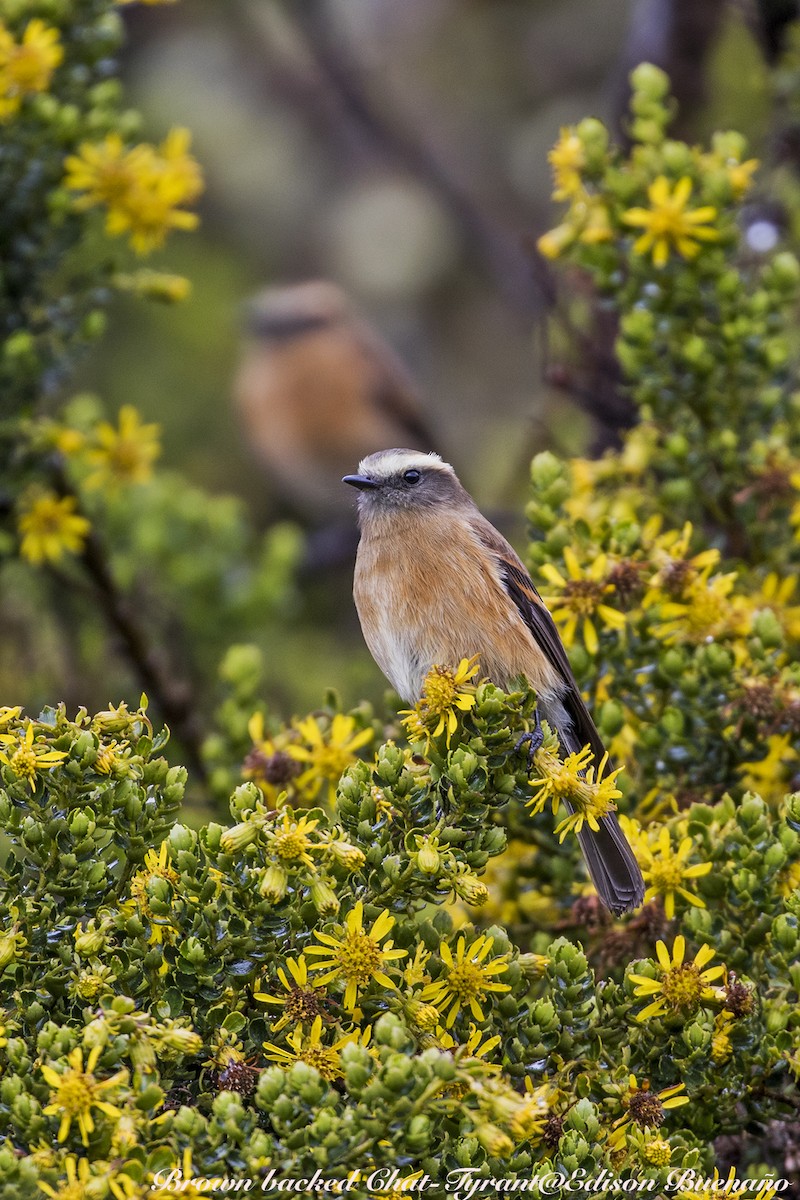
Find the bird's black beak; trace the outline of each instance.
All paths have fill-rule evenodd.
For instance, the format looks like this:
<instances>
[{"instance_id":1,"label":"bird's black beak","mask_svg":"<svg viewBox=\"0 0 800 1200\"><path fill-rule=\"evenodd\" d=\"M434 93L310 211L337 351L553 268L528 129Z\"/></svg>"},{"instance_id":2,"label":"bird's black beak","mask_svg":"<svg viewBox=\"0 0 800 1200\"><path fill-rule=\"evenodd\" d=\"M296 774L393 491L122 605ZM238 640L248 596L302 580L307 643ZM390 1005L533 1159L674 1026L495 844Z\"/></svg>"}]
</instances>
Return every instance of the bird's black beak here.
<instances>
[{"instance_id":1,"label":"bird's black beak","mask_svg":"<svg viewBox=\"0 0 800 1200\"><path fill-rule=\"evenodd\" d=\"M357 475L345 475L341 481L356 488L360 491L377 489L379 485L375 480L367 476Z\"/></svg>"}]
</instances>

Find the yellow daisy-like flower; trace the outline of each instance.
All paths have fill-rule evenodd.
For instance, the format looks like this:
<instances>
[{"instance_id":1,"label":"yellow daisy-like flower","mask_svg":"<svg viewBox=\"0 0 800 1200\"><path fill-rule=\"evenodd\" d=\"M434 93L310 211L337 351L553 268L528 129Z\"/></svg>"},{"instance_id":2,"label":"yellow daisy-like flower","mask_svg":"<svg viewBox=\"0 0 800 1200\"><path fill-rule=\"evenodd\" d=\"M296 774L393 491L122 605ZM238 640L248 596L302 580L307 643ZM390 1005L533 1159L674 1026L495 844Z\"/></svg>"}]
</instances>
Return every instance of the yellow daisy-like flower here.
<instances>
[{"instance_id":1,"label":"yellow daisy-like flower","mask_svg":"<svg viewBox=\"0 0 800 1200\"><path fill-rule=\"evenodd\" d=\"M307 960L301 955L297 958L287 957L288 976L282 965L278 969L277 974L284 991L284 995L276 995L263 991L260 984L253 993L254 999L262 1003L280 1006L284 1012L271 1027L275 1033L289 1024L296 1026L312 1022L323 1013L325 1006L325 994L321 990L321 981L309 981Z\"/></svg>"},{"instance_id":2,"label":"yellow daisy-like flower","mask_svg":"<svg viewBox=\"0 0 800 1200\"><path fill-rule=\"evenodd\" d=\"M42 1110L47 1115L60 1115L58 1141L63 1142L68 1137L73 1120L78 1126L83 1146L88 1145L88 1140L95 1127L92 1112L94 1108L111 1117L122 1116L121 1110L102 1097L127 1079L127 1071L121 1069L108 1079L100 1081L94 1077L93 1072L101 1053L101 1046L95 1046L90 1053L84 1070L83 1052L80 1047L74 1048L66 1058L70 1068L62 1074L47 1064L41 1066L41 1073L51 1088L51 1103Z\"/></svg>"},{"instance_id":3,"label":"yellow daisy-like flower","mask_svg":"<svg viewBox=\"0 0 800 1200\"><path fill-rule=\"evenodd\" d=\"M567 646L573 645L580 627L586 650L593 656L599 652L597 625L614 630L621 630L626 624L625 614L605 603L605 597L613 592L613 584L608 581L608 562L606 554L598 554L587 569L582 569L576 554L571 547L565 547L563 554L566 571L566 576L549 562L541 567L541 572L548 582L560 590L558 595L543 597L544 602L550 609L554 620L561 625L562 635Z\"/></svg>"},{"instance_id":4,"label":"yellow daisy-like flower","mask_svg":"<svg viewBox=\"0 0 800 1200\"><path fill-rule=\"evenodd\" d=\"M94 431L95 446L86 452L86 462L95 468L84 483L87 488L117 488L128 485L144 483L151 477L153 464L160 454L160 427L157 423L143 424L135 407L127 405L120 409L117 428L105 421L99 423Z\"/></svg>"},{"instance_id":5,"label":"yellow daisy-like flower","mask_svg":"<svg viewBox=\"0 0 800 1200\"><path fill-rule=\"evenodd\" d=\"M121 201L108 209L106 227L110 235L129 234L130 243L136 254L145 255L161 246L172 229L192 230L198 226L198 216L180 206L195 200L202 190L202 178L198 164L189 153L190 135L186 129L173 129L157 150L149 146L145 168L138 174L135 184Z\"/></svg>"},{"instance_id":6,"label":"yellow daisy-like flower","mask_svg":"<svg viewBox=\"0 0 800 1200\"><path fill-rule=\"evenodd\" d=\"M269 851L285 864L301 862L313 871L316 868L310 852L320 848L307 836L316 829L319 823L319 819L310 819L304 815L297 818L294 812L283 811L280 822L265 833Z\"/></svg>"},{"instance_id":7,"label":"yellow daisy-like flower","mask_svg":"<svg viewBox=\"0 0 800 1200\"><path fill-rule=\"evenodd\" d=\"M561 127L559 139L548 154L548 161L552 167L555 185L553 200L566 200L582 191L581 173L586 164L585 150L579 137L571 127Z\"/></svg>"},{"instance_id":8,"label":"yellow daisy-like flower","mask_svg":"<svg viewBox=\"0 0 800 1200\"><path fill-rule=\"evenodd\" d=\"M181 878L169 863L169 851L168 842L164 839L157 853L154 849L148 850L145 857L144 866L134 874L130 882L131 900L123 903L123 909L136 908L143 919L150 924L149 940L151 944L160 944L173 941L176 932L168 918L155 914L149 902L149 886L158 880L164 880L175 890Z\"/></svg>"},{"instance_id":9,"label":"yellow daisy-like flower","mask_svg":"<svg viewBox=\"0 0 800 1200\"><path fill-rule=\"evenodd\" d=\"M270 1042L264 1042L267 1059L287 1068L292 1066L297 1062L303 1062L315 1068L324 1079L330 1082L343 1076L339 1052L342 1047L358 1038L358 1032L348 1034L338 1040L331 1046L324 1045L322 1041L323 1024L321 1016L316 1016L307 1035L303 1033L303 1028L300 1023L287 1038L289 1050Z\"/></svg>"},{"instance_id":10,"label":"yellow daisy-like flower","mask_svg":"<svg viewBox=\"0 0 800 1200\"><path fill-rule=\"evenodd\" d=\"M128 194L136 185L138 176L146 170L150 155L150 148L144 145L127 149L118 133L110 133L100 142L84 142L79 145L77 154L68 156L65 161L66 173L64 184L68 190L80 193L73 201L73 206L80 211L99 205L111 206L122 204Z\"/></svg>"},{"instance_id":11,"label":"yellow daisy-like flower","mask_svg":"<svg viewBox=\"0 0 800 1200\"><path fill-rule=\"evenodd\" d=\"M572 753L562 760L552 751L542 746L534 755L534 766L539 776L531 781L532 794L526 804L534 814L542 811L549 801L552 806L552 812L556 813L561 803L567 803L573 810L555 829L562 843L568 832L578 833L586 822L595 832L599 827L599 820L615 807L614 802L622 795L616 785L616 779L622 768L617 768L607 774L608 754L604 755L600 763L595 765L590 747L586 745L581 751Z\"/></svg>"},{"instance_id":12,"label":"yellow daisy-like flower","mask_svg":"<svg viewBox=\"0 0 800 1200\"><path fill-rule=\"evenodd\" d=\"M649 997L654 999L636 1016L640 1022L655 1016L666 1016L684 1018L692 1015L704 1000L714 998L710 984L724 974L725 968L721 965L702 970L715 954L711 947L704 943L691 962L685 962L685 938L680 935L675 938L671 955L663 941L657 941L656 951L661 973L661 979L654 979L631 972L629 978L636 985L635 994L639 998Z\"/></svg>"},{"instance_id":13,"label":"yellow daisy-like flower","mask_svg":"<svg viewBox=\"0 0 800 1200\"><path fill-rule=\"evenodd\" d=\"M699 251L701 242L718 240L720 235L718 230L707 225L717 217L717 209L707 205L690 211L687 206L693 187L690 177L683 176L672 189L666 176L660 175L648 187L649 208L633 207L623 214L623 221L630 226L643 228L645 232L635 241L633 249L637 255L651 253L654 266L659 269L664 268L673 250L686 259L694 258Z\"/></svg>"},{"instance_id":14,"label":"yellow daisy-like flower","mask_svg":"<svg viewBox=\"0 0 800 1200\"><path fill-rule=\"evenodd\" d=\"M291 737L296 735L283 733L274 738L266 734L263 713L257 711L248 721L248 732L252 742L252 747L242 766L242 776L255 782L262 792L270 808L278 807L279 799L302 773L302 766L288 751Z\"/></svg>"},{"instance_id":15,"label":"yellow daisy-like flower","mask_svg":"<svg viewBox=\"0 0 800 1200\"><path fill-rule=\"evenodd\" d=\"M644 1079L640 1087L634 1074L629 1074L627 1090L622 1097L624 1112L622 1116L615 1121L608 1139L608 1145L613 1151L624 1147L630 1127L635 1124L642 1129L648 1130L659 1128L664 1122L666 1112L689 1103L690 1099L685 1093L685 1084L681 1082L656 1092L651 1091L649 1080Z\"/></svg>"},{"instance_id":16,"label":"yellow daisy-like flower","mask_svg":"<svg viewBox=\"0 0 800 1200\"><path fill-rule=\"evenodd\" d=\"M737 572L710 576L710 566L706 566L690 583L682 587L682 601L662 601L657 608L657 617L651 629L655 636L668 643L685 641L694 644L700 644L710 638L718 638L727 634L747 632L747 614L742 598L733 595Z\"/></svg>"},{"instance_id":17,"label":"yellow daisy-like flower","mask_svg":"<svg viewBox=\"0 0 800 1200\"><path fill-rule=\"evenodd\" d=\"M400 712L409 740L413 742L424 741L429 744L431 739L445 732L448 746L458 727L458 712L465 712L474 707L476 700L476 685L472 682L479 671L478 655L462 659L456 669L435 665L427 673L420 699L414 708Z\"/></svg>"},{"instance_id":18,"label":"yellow daisy-like flower","mask_svg":"<svg viewBox=\"0 0 800 1200\"><path fill-rule=\"evenodd\" d=\"M0 735L0 761L8 766L19 777L27 780L31 790L35 790L37 773L42 770L47 770L61 763L67 756L67 752L49 749L46 743L35 743L34 724L28 721L24 734L18 733L17 735L5 734Z\"/></svg>"},{"instance_id":19,"label":"yellow daisy-like flower","mask_svg":"<svg viewBox=\"0 0 800 1200\"><path fill-rule=\"evenodd\" d=\"M326 735L314 717L309 717L296 723L296 728L306 745L288 747L287 753L298 762L309 765L296 781L296 786L312 798L317 795L325 782L337 783L346 769L357 760L357 752L373 740L373 730L369 728L356 731L356 721L354 717L339 713L333 717Z\"/></svg>"},{"instance_id":20,"label":"yellow daisy-like flower","mask_svg":"<svg viewBox=\"0 0 800 1200\"><path fill-rule=\"evenodd\" d=\"M503 954L486 962L494 942L493 936L480 935L468 946L463 935L458 938L455 955L444 940L440 945L440 956L446 967L441 978L423 988L420 997L423 1001L433 1003L446 1017L446 1028L452 1027L462 1008L468 1008L475 1021L483 1022L486 1018L481 1006L490 993L503 993L511 990L510 986L496 980L494 976L504 974L509 968L508 954Z\"/></svg>"},{"instance_id":21,"label":"yellow daisy-like flower","mask_svg":"<svg viewBox=\"0 0 800 1200\"><path fill-rule=\"evenodd\" d=\"M106 207L106 231L111 235L128 234L131 245L137 254L146 254L162 245L170 229L193 229L198 223L197 215L180 207L198 198L203 186L199 166L189 153L190 134L185 129L174 129L158 149L146 143L127 149L118 134L109 134L101 142L80 144L78 154L66 158L65 187L80 194L74 200L75 208L86 209L99 205Z\"/></svg>"},{"instance_id":22,"label":"yellow daisy-like flower","mask_svg":"<svg viewBox=\"0 0 800 1200\"><path fill-rule=\"evenodd\" d=\"M677 894L694 907L706 908L705 902L685 888L685 881L705 876L712 870L712 862L697 863L687 866L687 861L691 855L694 843L691 837L684 837L678 845L677 849L673 850L669 830L662 826L654 847L648 845L644 852L646 856L640 861L647 888L644 899L645 903L659 896L663 897L665 914L670 921L675 916L675 900Z\"/></svg>"},{"instance_id":23,"label":"yellow daisy-like flower","mask_svg":"<svg viewBox=\"0 0 800 1200\"><path fill-rule=\"evenodd\" d=\"M39 566L45 563L58 563L67 555L79 554L83 549L90 526L88 519L77 512L77 500L71 496L60 497L54 492L36 488L29 491L22 499L17 523L20 537L20 555L33 565Z\"/></svg>"},{"instance_id":24,"label":"yellow daisy-like flower","mask_svg":"<svg viewBox=\"0 0 800 1200\"><path fill-rule=\"evenodd\" d=\"M395 923L395 919L385 908L376 918L369 932L365 931L363 923L363 902L359 901L347 915L343 934L338 937L319 931L316 936L321 945L311 945L304 952L308 955L319 956L319 960L310 966L312 970L323 970L327 972L318 980L319 987L343 977L346 983L343 1003L349 1012L355 1008L359 991L374 981L386 988L393 989L397 986L384 969L386 963L407 957L407 950L393 948L392 940L380 945Z\"/></svg>"},{"instance_id":25,"label":"yellow daisy-like flower","mask_svg":"<svg viewBox=\"0 0 800 1200\"><path fill-rule=\"evenodd\" d=\"M0 120L8 119L16 114L25 95L43 92L48 89L54 72L63 60L64 52L60 42L58 30L45 24L40 18L33 18L26 27L21 42L17 43L6 28L0 22Z\"/></svg>"}]
</instances>

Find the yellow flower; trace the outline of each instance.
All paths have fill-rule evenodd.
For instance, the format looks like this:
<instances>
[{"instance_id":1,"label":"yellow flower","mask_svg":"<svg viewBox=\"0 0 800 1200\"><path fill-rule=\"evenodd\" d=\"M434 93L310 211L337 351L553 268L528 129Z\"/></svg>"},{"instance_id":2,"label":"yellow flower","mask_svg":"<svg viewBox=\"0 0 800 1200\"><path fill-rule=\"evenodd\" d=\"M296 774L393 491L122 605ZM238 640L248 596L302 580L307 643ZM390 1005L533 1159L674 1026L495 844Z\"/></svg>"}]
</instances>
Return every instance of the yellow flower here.
<instances>
[{"instance_id":1,"label":"yellow flower","mask_svg":"<svg viewBox=\"0 0 800 1200\"><path fill-rule=\"evenodd\" d=\"M67 752L47 748L47 744L34 743L34 724L28 721L24 734L18 733L17 735L5 734L0 735L0 751L0 761L8 766L19 777L27 780L32 791L35 790L37 771L49 769L63 761L67 756Z\"/></svg>"},{"instance_id":2,"label":"yellow flower","mask_svg":"<svg viewBox=\"0 0 800 1200\"><path fill-rule=\"evenodd\" d=\"M89 1161L85 1158L77 1159L75 1155L68 1155L64 1162L65 1179L57 1191L49 1184L38 1180L38 1187L48 1196L56 1200L87 1200L90 1194L87 1186L90 1182L92 1174Z\"/></svg>"},{"instance_id":3,"label":"yellow flower","mask_svg":"<svg viewBox=\"0 0 800 1200\"><path fill-rule=\"evenodd\" d=\"M367 933L363 926L363 902L359 901L347 915L343 934L339 938L320 931L315 935L322 945L311 946L306 949L305 954L320 956L320 960L312 965L311 970L326 970L326 974L319 979L319 987L343 977L346 983L343 1005L349 1012L355 1008L359 990L374 981L386 988L395 989L397 984L383 970L385 963L407 957L407 950L393 948L393 940L380 944L396 922L386 909L382 910Z\"/></svg>"},{"instance_id":4,"label":"yellow flower","mask_svg":"<svg viewBox=\"0 0 800 1200\"><path fill-rule=\"evenodd\" d=\"M131 900L124 903L122 908L138 908L140 916L150 924L149 942L154 945L173 941L176 932L170 920L154 912L149 901L150 887L158 881L163 880L174 890L179 883L180 877L169 864L168 844L166 840L161 843L158 853L153 849L147 850L143 867L135 873L130 882Z\"/></svg>"},{"instance_id":5,"label":"yellow flower","mask_svg":"<svg viewBox=\"0 0 800 1200\"><path fill-rule=\"evenodd\" d=\"M643 228L645 232L634 243L634 252L638 254L652 253L653 265L660 270L665 266L673 249L686 259L694 258L700 250L699 242L717 240L720 236L718 230L708 227L708 223L716 218L717 210L712 206L705 206L689 211L686 206L692 191L692 180L684 175L671 190L667 176L660 175L648 187L649 208L634 207L623 214L623 221L630 226Z\"/></svg>"},{"instance_id":6,"label":"yellow flower","mask_svg":"<svg viewBox=\"0 0 800 1200\"><path fill-rule=\"evenodd\" d=\"M715 1016L714 1031L712 1035L711 1046L711 1057L714 1062L720 1064L726 1061L731 1056L733 1049L730 1036L735 1024L735 1017L729 1010L724 1009Z\"/></svg>"},{"instance_id":7,"label":"yellow flower","mask_svg":"<svg viewBox=\"0 0 800 1200\"><path fill-rule=\"evenodd\" d=\"M699 645L708 639L746 631L745 610L742 599L732 595L737 577L735 571L709 577L710 566L706 566L691 582L682 587L682 601L664 601L657 606L657 618L652 627L653 634L667 643L684 641Z\"/></svg>"},{"instance_id":8,"label":"yellow flower","mask_svg":"<svg viewBox=\"0 0 800 1200\"><path fill-rule=\"evenodd\" d=\"M148 424L142 423L138 412L133 406L127 405L120 409L117 428L105 421L99 423L94 431L95 445L86 452L86 462L96 468L84 483L87 488L107 487L112 488L146 482L151 476L153 463L160 454L160 426L154 423Z\"/></svg>"},{"instance_id":9,"label":"yellow flower","mask_svg":"<svg viewBox=\"0 0 800 1200\"><path fill-rule=\"evenodd\" d=\"M314 831L319 823L319 819L309 819L305 814L294 820L296 813L284 811L281 816L281 824L276 823L273 829L268 830L266 836L270 852L278 857L282 864L301 862L313 871L316 867L309 852L320 848L309 839L308 834Z\"/></svg>"},{"instance_id":10,"label":"yellow flower","mask_svg":"<svg viewBox=\"0 0 800 1200\"><path fill-rule=\"evenodd\" d=\"M421 722L427 738L436 737L447 731L447 745L459 726L456 712L467 712L475 706L475 684L471 682L479 672L478 657L476 653L472 658L462 658L454 672L450 667L433 666L426 676L419 702L413 709L405 709L402 714L406 719L407 733L419 732Z\"/></svg>"},{"instance_id":11,"label":"yellow flower","mask_svg":"<svg viewBox=\"0 0 800 1200\"><path fill-rule=\"evenodd\" d=\"M280 797L293 783L302 772L301 764L288 752L289 739L293 734L282 733L274 738L267 735L262 712L255 712L248 722L248 732L252 742L252 747L242 766L242 776L255 782L262 792L271 808L278 807Z\"/></svg>"},{"instance_id":12,"label":"yellow flower","mask_svg":"<svg viewBox=\"0 0 800 1200\"><path fill-rule=\"evenodd\" d=\"M287 753L299 762L309 764L307 769L298 777L296 785L312 798L317 795L326 780L334 784L338 782L342 775L357 759L357 752L374 739L373 730L369 728L356 732L356 722L354 717L337 713L332 720L326 736L313 716L298 722L296 727L306 745L288 747Z\"/></svg>"},{"instance_id":13,"label":"yellow flower","mask_svg":"<svg viewBox=\"0 0 800 1200\"><path fill-rule=\"evenodd\" d=\"M0 931L0 973L12 962L15 961L19 953L24 950L27 945L27 938L18 929L18 924L14 924L8 928L7 932ZM13 907L12 914L16 918L19 914L17 909Z\"/></svg>"},{"instance_id":14,"label":"yellow flower","mask_svg":"<svg viewBox=\"0 0 800 1200\"><path fill-rule=\"evenodd\" d=\"M467 947L464 935L458 937L455 956L445 941L440 943L440 955L445 965L445 971L441 978L423 988L420 997L423 1001L434 1003L446 1017L446 1028L451 1028L463 1007L468 1008L475 1020L482 1022L486 1019L481 1005L489 993L500 993L510 991L510 986L495 980L493 976L505 973L509 967L508 955L504 954L485 962L492 949L494 938L482 934Z\"/></svg>"},{"instance_id":15,"label":"yellow flower","mask_svg":"<svg viewBox=\"0 0 800 1200\"><path fill-rule=\"evenodd\" d=\"M41 1066L42 1074L51 1088L51 1103L42 1110L47 1115L61 1115L57 1139L62 1142L67 1139L73 1120L78 1124L83 1145L88 1145L88 1139L95 1127L91 1109L96 1108L107 1116L118 1117L122 1115L120 1109L103 1099L104 1094L127 1079L127 1072L122 1069L106 1080L99 1081L94 1078L93 1072L101 1052L101 1046L96 1046L91 1050L84 1070L82 1049L76 1046L66 1058L70 1068L61 1074L48 1064Z\"/></svg>"},{"instance_id":16,"label":"yellow flower","mask_svg":"<svg viewBox=\"0 0 800 1200\"><path fill-rule=\"evenodd\" d=\"M322 1018L318 1015L314 1020L308 1035L304 1035L302 1025L298 1025L292 1034L287 1036L290 1051L267 1041L264 1045L268 1059L284 1067L290 1067L297 1062L303 1062L315 1068L324 1079L330 1082L342 1077L343 1073L341 1067L339 1051L344 1045L356 1040L358 1033L351 1033L341 1038L330 1047L322 1044Z\"/></svg>"},{"instance_id":17,"label":"yellow flower","mask_svg":"<svg viewBox=\"0 0 800 1200\"><path fill-rule=\"evenodd\" d=\"M705 943L690 962L685 962L685 938L681 934L675 938L671 955L663 941L658 940L656 950L662 978L654 979L631 972L629 978L636 985L635 992L636 997L655 997L637 1016L637 1021L644 1021L651 1017L667 1015L684 1018L694 1013L702 1001L711 999L713 994L709 984L724 974L725 968L721 965L705 970L701 969L714 957L714 951Z\"/></svg>"},{"instance_id":18,"label":"yellow flower","mask_svg":"<svg viewBox=\"0 0 800 1200\"><path fill-rule=\"evenodd\" d=\"M599 649L599 640L595 621L599 621L606 629L621 630L626 624L625 614L605 604L604 598L613 591L613 585L607 581L607 555L598 554L587 569L582 569L573 549L565 546L563 554L566 571L566 577L550 562L541 566L541 572L548 582L560 589L561 595L542 598L550 608L553 617L562 627L562 635L567 646L574 644L579 625L588 653L595 656Z\"/></svg>"},{"instance_id":19,"label":"yellow flower","mask_svg":"<svg viewBox=\"0 0 800 1200\"><path fill-rule=\"evenodd\" d=\"M596 832L599 827L599 819L614 808L614 802L621 794L615 781L622 768L617 768L606 775L609 755L605 754L597 766L592 762L592 750L586 745L581 751L569 754L563 761L551 750L543 746L535 754L534 765L540 777L531 781L532 796L526 803L534 814L542 811L549 800L554 814L562 802L567 803L574 810L555 828L562 843L568 832L579 833L585 822Z\"/></svg>"},{"instance_id":20,"label":"yellow flower","mask_svg":"<svg viewBox=\"0 0 800 1200\"><path fill-rule=\"evenodd\" d=\"M66 158L65 187L79 193L74 202L77 208L86 209L99 205L106 207L106 230L110 235L128 234L133 250L145 255L162 244L172 228L193 229L198 223L197 215L179 207L195 200L202 190L202 178L198 165L189 153L190 134L182 128L171 131L159 149L145 143L126 150L118 134L109 134L99 143L82 143L77 154Z\"/></svg>"},{"instance_id":21,"label":"yellow flower","mask_svg":"<svg viewBox=\"0 0 800 1200\"><path fill-rule=\"evenodd\" d=\"M197 215L179 207L195 200L202 190L202 179L198 165L188 152L190 133L184 129L173 129L157 151L150 147L145 166L137 175L134 185L121 201L109 208L106 221L106 229L110 235L129 233L131 245L136 253L144 255L161 246L171 229L193 230L198 224Z\"/></svg>"},{"instance_id":22,"label":"yellow flower","mask_svg":"<svg viewBox=\"0 0 800 1200\"><path fill-rule=\"evenodd\" d=\"M151 149L144 144L127 150L119 133L110 133L100 142L84 142L79 145L78 154L68 156L65 161L66 173L64 184L69 190L82 193L73 200L74 207L80 211L99 205L111 206L124 203L127 196L136 185L137 177L147 169L150 158Z\"/></svg>"},{"instance_id":23,"label":"yellow flower","mask_svg":"<svg viewBox=\"0 0 800 1200\"><path fill-rule=\"evenodd\" d=\"M50 84L53 73L63 60L64 52L56 29L45 24L41 19L36 18L28 22L21 43L16 43L5 26L0 23L0 120L13 116L18 111L23 96L46 91Z\"/></svg>"},{"instance_id":24,"label":"yellow flower","mask_svg":"<svg viewBox=\"0 0 800 1200\"><path fill-rule=\"evenodd\" d=\"M88 519L78 513L76 499L71 496L60 497L48 490L31 489L22 500L17 524L20 537L20 554L35 567L47 562L58 563L66 554L79 554L82 550L91 525Z\"/></svg>"},{"instance_id":25,"label":"yellow flower","mask_svg":"<svg viewBox=\"0 0 800 1200\"><path fill-rule=\"evenodd\" d=\"M548 154L548 161L552 168L556 187L553 193L553 200L568 199L579 192L582 188L581 172L586 164L584 147L578 135L570 127L562 127L558 141Z\"/></svg>"},{"instance_id":26,"label":"yellow flower","mask_svg":"<svg viewBox=\"0 0 800 1200\"><path fill-rule=\"evenodd\" d=\"M666 917L671 921L675 914L676 893L694 907L706 908L705 902L686 889L684 881L706 876L712 869L712 862L697 863L688 867L687 862L693 850L693 840L689 837L683 838L673 852L669 830L663 826L659 832L655 848L646 847L645 858L640 860L643 876L648 886L644 897L645 904L659 895L663 897Z\"/></svg>"},{"instance_id":27,"label":"yellow flower","mask_svg":"<svg viewBox=\"0 0 800 1200\"><path fill-rule=\"evenodd\" d=\"M760 164L758 159L753 158L742 162L730 158L726 164L727 172L732 191L735 199L740 199L750 188L752 184L752 176Z\"/></svg>"},{"instance_id":28,"label":"yellow flower","mask_svg":"<svg viewBox=\"0 0 800 1200\"><path fill-rule=\"evenodd\" d=\"M284 1012L271 1027L275 1033L289 1024L297 1026L314 1020L323 1013L325 1005L325 996L321 989L321 981L309 981L307 961L302 954L298 958L288 957L285 962L289 970L288 976L282 965L278 969L277 974L284 991L284 995L275 995L262 991L260 983L253 993L254 999L262 1003L280 1006Z\"/></svg>"}]
</instances>

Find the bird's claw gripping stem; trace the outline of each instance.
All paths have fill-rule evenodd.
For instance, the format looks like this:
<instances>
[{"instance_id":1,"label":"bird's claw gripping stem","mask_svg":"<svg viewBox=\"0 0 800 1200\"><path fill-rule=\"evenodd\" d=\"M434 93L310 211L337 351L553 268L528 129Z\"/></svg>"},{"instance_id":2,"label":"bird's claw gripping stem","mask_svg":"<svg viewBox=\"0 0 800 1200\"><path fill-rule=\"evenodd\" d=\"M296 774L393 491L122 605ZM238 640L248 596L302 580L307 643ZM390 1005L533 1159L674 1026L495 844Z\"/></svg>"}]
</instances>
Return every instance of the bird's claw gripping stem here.
<instances>
[{"instance_id":1,"label":"bird's claw gripping stem","mask_svg":"<svg viewBox=\"0 0 800 1200\"><path fill-rule=\"evenodd\" d=\"M534 729L521 735L514 747L515 752L519 752L521 748L526 742L528 743L527 766L529 774L533 765L533 761L536 753L543 743L544 739L544 735L537 705L534 714Z\"/></svg>"}]
</instances>

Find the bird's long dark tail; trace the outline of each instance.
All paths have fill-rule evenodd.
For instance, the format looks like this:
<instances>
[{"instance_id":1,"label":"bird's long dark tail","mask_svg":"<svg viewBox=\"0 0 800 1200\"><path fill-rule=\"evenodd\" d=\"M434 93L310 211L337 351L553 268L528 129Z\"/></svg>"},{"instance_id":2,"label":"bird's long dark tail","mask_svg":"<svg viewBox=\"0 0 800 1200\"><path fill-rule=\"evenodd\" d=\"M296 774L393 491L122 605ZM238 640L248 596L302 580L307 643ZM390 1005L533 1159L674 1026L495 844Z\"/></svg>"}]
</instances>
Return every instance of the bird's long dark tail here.
<instances>
[{"instance_id":1,"label":"bird's long dark tail","mask_svg":"<svg viewBox=\"0 0 800 1200\"><path fill-rule=\"evenodd\" d=\"M645 886L641 871L632 849L621 828L616 814L612 812L599 819L599 829L595 831L585 824L577 836L590 876L603 903L616 915L639 907L644 900ZM601 738L579 693L580 707L571 695L568 711L572 720L572 727L558 730L559 739L566 753L578 752L588 743L591 747L597 764L605 752Z\"/></svg>"}]
</instances>

